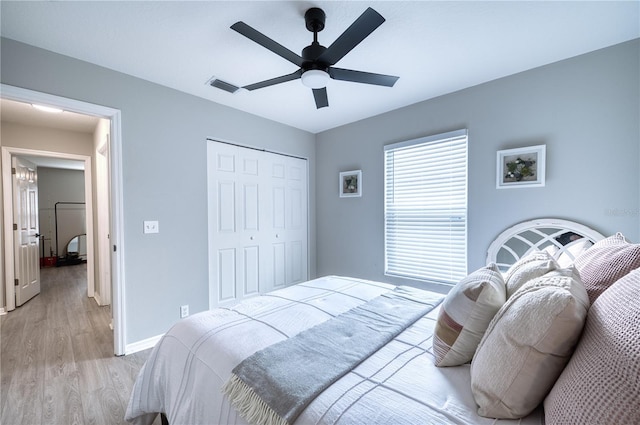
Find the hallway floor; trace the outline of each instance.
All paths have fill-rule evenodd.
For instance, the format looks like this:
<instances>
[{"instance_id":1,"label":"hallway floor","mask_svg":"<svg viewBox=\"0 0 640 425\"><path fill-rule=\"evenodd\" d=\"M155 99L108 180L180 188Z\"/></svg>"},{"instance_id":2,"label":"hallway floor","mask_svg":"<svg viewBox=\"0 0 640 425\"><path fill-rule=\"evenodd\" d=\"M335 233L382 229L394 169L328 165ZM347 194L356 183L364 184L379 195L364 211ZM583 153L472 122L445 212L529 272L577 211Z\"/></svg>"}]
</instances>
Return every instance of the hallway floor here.
<instances>
[{"instance_id":1,"label":"hallway floor","mask_svg":"<svg viewBox=\"0 0 640 425\"><path fill-rule=\"evenodd\" d=\"M86 264L72 266L41 269L41 293L22 306L0 317L0 423L32 425L41 424L71 425L100 424L110 425L125 424L124 415L133 383L150 351L119 357L113 356L113 336L110 327L110 307L99 307L93 298L87 298Z\"/></svg>"}]
</instances>

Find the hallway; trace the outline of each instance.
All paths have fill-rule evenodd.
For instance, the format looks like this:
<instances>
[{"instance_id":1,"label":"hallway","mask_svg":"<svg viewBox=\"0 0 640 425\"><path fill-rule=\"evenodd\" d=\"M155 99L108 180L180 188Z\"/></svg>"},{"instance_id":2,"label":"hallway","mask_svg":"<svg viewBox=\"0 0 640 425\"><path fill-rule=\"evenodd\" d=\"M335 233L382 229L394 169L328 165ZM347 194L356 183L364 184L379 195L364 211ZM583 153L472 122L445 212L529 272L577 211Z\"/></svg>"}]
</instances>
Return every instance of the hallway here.
<instances>
[{"instance_id":1,"label":"hallway","mask_svg":"<svg viewBox=\"0 0 640 425\"><path fill-rule=\"evenodd\" d=\"M110 425L126 423L123 418L132 386L139 370L148 356L149 350L118 358L113 355L113 338L111 328L109 307L99 307L93 299L87 297L86 264L41 269L41 293L21 307L0 317L0 365L1 369L0 392L0 423L32 425L41 424L101 424Z\"/></svg>"}]
</instances>

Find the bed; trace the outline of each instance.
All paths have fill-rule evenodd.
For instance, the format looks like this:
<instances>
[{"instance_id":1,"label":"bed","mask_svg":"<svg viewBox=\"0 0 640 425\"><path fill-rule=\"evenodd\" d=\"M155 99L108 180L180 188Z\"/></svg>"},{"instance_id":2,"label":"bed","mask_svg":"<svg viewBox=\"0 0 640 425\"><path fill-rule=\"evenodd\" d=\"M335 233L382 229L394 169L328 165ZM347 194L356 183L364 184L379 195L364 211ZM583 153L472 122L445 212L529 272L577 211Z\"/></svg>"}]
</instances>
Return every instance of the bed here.
<instances>
[{"instance_id":1,"label":"bed","mask_svg":"<svg viewBox=\"0 0 640 425\"><path fill-rule=\"evenodd\" d=\"M401 304L384 307L406 312L420 304L414 318L391 334L364 358L355 360L349 369L339 373L311 398L296 406L297 412L290 420L263 423L328 424L545 424L545 409L561 415L572 400L536 402L534 408L518 418L480 416L477 400L484 390L474 381L490 368L480 368L479 352L473 359L451 367L436 366L443 352L434 339L439 340L444 314L440 311L449 308L452 296L349 277L326 276L246 300L230 308L221 308L197 314L179 322L158 342L135 382L126 414L126 420L138 425L150 425L160 413L168 424L243 424L260 422L246 413L228 389L232 377L247 369L240 368L259 355L297 341L326 357L314 342L319 328L329 328L343 317L374 304L383 297L397 297L399 303L412 303L410 309ZM587 227L567 220L541 219L518 224L502 232L489 247L487 262L499 281L514 274L512 268L519 264L532 265L531 256L549 255L558 269L560 260L571 265L609 239ZM503 336L497 326L508 321L508 301L502 301L487 323L488 329L479 341L478 349L490 357L495 357L493 338ZM628 416L620 417L616 423L638 423L640 397L637 386L638 366L625 376L620 377L627 391L623 401L632 407ZM628 272L640 266L640 247L623 240L625 249L632 247L637 258L622 262L626 270L608 280L630 280L637 289L638 271ZM576 338L558 372L567 364L575 370L571 353L579 354L581 345L577 341L584 323L590 321L583 317ZM511 298L524 303L527 294L539 294L540 283L525 291L526 285ZM606 407L594 402L605 416L621 409L610 396ZM640 320L637 308L619 320ZM638 361L640 350L631 351L623 361ZM311 368L322 359L309 357L302 369ZM283 364L291 370L296 362L294 354ZM571 412L571 418L564 423L577 423L580 413ZM568 277L553 277L553 282L576 279L575 273ZM577 305L591 305L580 292ZM265 397L282 390L261 388ZM554 419L547 414L547 423L563 423ZM621 347L619 351L629 353L628 347ZM598 287L600 294L611 292ZM506 300L506 286L501 290ZM552 383L543 392L547 394Z\"/></svg>"}]
</instances>

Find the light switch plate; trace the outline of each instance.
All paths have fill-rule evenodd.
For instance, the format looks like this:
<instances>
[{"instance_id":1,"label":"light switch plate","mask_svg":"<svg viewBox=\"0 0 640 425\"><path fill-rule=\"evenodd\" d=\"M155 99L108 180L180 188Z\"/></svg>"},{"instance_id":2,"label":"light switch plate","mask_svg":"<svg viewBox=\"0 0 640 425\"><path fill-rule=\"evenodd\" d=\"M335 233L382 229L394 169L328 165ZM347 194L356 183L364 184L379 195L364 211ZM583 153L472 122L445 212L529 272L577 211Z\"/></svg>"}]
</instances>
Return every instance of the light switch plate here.
<instances>
[{"instance_id":1,"label":"light switch plate","mask_svg":"<svg viewBox=\"0 0 640 425\"><path fill-rule=\"evenodd\" d=\"M152 233L159 233L159 222L157 221L144 221L143 224L143 233L147 234Z\"/></svg>"}]
</instances>

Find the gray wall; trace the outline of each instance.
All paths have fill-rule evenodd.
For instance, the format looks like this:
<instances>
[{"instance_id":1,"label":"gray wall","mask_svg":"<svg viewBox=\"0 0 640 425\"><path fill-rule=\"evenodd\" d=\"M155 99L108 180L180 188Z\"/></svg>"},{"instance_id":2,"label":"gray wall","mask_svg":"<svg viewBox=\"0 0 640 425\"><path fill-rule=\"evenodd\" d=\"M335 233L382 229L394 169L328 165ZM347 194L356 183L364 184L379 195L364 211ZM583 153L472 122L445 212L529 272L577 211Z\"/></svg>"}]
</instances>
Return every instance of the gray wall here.
<instances>
[{"instance_id":1,"label":"gray wall","mask_svg":"<svg viewBox=\"0 0 640 425\"><path fill-rule=\"evenodd\" d=\"M384 276L383 205L383 145L390 143L463 128L469 129L468 228L468 269L473 270L484 265L488 246L495 236L510 225L533 218L552 217L571 219L588 225L607 235L621 230L634 243L640 240L639 212L640 208L640 131L639 40L622 44L497 80L325 132L317 135L317 177L318 275L341 274L397 283L411 283ZM540 144L547 144L546 186L541 188L496 189L496 150ZM338 172L361 168L363 172L363 196L359 198L338 198Z\"/></svg>"},{"instance_id":2,"label":"gray wall","mask_svg":"<svg viewBox=\"0 0 640 425\"><path fill-rule=\"evenodd\" d=\"M84 171L42 167L38 167L38 187L39 233L45 236L44 248L45 256L50 256L50 248L53 247L54 255L57 251L59 256L65 255L65 245L73 237L79 234L86 233L86 223L85 206L73 204L59 204L57 209L58 221L58 244L59 248L56 252L55 242L56 238L56 228L55 221L56 211L55 204L59 202L85 202Z\"/></svg>"},{"instance_id":3,"label":"gray wall","mask_svg":"<svg viewBox=\"0 0 640 425\"><path fill-rule=\"evenodd\" d=\"M634 242L640 239L639 215L640 206L639 49L638 40L477 86L323 133L316 136L113 71L2 38L2 83L108 106L122 110L126 268L127 344L163 333L177 318L179 305L190 304L192 313L206 309L208 300L206 170L206 137L212 137L310 158L310 276L333 274L350 275L396 283L410 283L383 276L383 145L390 143L461 128L469 128L469 270L482 266L489 242L506 226L535 217L564 217L587 224L606 234L621 231ZM496 150L546 143L547 147L547 185L542 188L495 190ZM338 172L362 168L364 181L362 198L338 198ZM142 235L142 220L159 219L161 234Z\"/></svg>"},{"instance_id":4,"label":"gray wall","mask_svg":"<svg viewBox=\"0 0 640 425\"><path fill-rule=\"evenodd\" d=\"M310 174L310 275L315 276L315 139L314 135L120 73L10 40L2 38L1 83L120 109L122 113L122 152L125 250L126 344L132 343L164 333L179 317L179 305L189 304L191 314L208 309L207 197L206 184L206 138L215 138L252 146L257 146L308 158ZM160 234L144 236L142 229L143 220L160 221Z\"/></svg>"}]
</instances>

